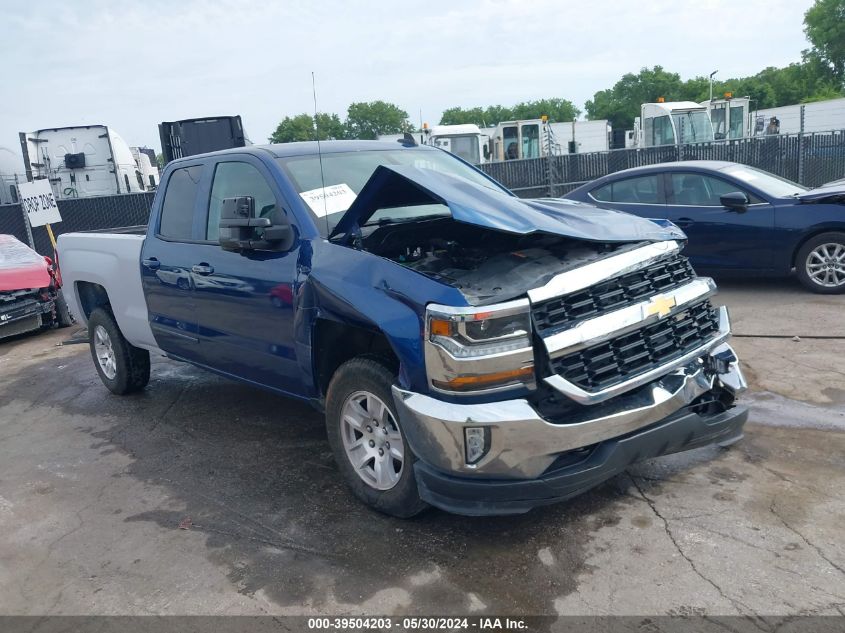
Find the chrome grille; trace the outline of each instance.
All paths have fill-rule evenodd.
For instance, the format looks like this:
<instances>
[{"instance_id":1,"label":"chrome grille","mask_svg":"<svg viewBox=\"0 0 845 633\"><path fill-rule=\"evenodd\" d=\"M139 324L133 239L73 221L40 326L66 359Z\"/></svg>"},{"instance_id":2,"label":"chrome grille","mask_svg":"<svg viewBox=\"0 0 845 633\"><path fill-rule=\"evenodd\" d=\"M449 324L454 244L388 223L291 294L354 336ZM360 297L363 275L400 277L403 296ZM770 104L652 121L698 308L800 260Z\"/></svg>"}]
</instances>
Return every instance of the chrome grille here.
<instances>
[{"instance_id":1,"label":"chrome grille","mask_svg":"<svg viewBox=\"0 0 845 633\"><path fill-rule=\"evenodd\" d=\"M719 321L718 310L712 306L709 300L704 300L675 313L655 323L609 340L550 360L552 371L571 383L587 391L596 391L611 387L657 368L703 345L719 331Z\"/></svg>"},{"instance_id":2,"label":"chrome grille","mask_svg":"<svg viewBox=\"0 0 845 633\"><path fill-rule=\"evenodd\" d=\"M678 287L694 278L695 274L686 257L677 254L661 260L643 269L612 278L580 291L540 302L532 306L532 317L539 336L548 336L580 320L596 316L640 302L662 292Z\"/></svg>"}]
</instances>

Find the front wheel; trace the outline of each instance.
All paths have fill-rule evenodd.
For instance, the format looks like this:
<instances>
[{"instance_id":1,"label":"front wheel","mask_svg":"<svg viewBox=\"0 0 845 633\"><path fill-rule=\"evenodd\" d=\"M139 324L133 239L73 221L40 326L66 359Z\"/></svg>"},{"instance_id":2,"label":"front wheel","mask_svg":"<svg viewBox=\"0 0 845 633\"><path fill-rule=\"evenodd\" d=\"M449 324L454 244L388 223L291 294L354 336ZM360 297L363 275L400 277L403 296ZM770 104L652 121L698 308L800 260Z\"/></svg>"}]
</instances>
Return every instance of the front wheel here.
<instances>
[{"instance_id":1,"label":"front wheel","mask_svg":"<svg viewBox=\"0 0 845 633\"><path fill-rule=\"evenodd\" d=\"M799 279L804 286L813 292L823 294L838 294L845 293L845 233L837 232L828 232L816 236L810 239L800 248L796 257L796 267Z\"/></svg>"},{"instance_id":2,"label":"front wheel","mask_svg":"<svg viewBox=\"0 0 845 633\"><path fill-rule=\"evenodd\" d=\"M407 519L423 511L428 506L419 497L413 466L416 459L404 438L394 403L391 388L396 376L376 359L358 358L344 363L335 373L329 386L326 402L326 419L328 439L340 471L354 495L371 507L386 514Z\"/></svg>"},{"instance_id":3,"label":"front wheel","mask_svg":"<svg viewBox=\"0 0 845 633\"><path fill-rule=\"evenodd\" d=\"M88 320L89 340L90 351L98 374L106 387L115 394L122 395L142 390L150 380L150 359L148 351L133 346L125 339L111 313L103 307L93 310Z\"/></svg>"}]
</instances>

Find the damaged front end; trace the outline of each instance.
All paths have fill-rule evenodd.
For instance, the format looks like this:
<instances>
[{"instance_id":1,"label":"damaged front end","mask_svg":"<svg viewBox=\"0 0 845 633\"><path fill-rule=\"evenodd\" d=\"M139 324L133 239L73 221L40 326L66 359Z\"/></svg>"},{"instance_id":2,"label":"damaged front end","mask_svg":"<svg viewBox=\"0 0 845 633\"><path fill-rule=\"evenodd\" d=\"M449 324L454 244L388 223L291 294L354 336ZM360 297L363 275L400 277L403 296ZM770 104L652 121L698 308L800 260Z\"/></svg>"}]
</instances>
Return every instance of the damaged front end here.
<instances>
[{"instance_id":1,"label":"damaged front end","mask_svg":"<svg viewBox=\"0 0 845 633\"><path fill-rule=\"evenodd\" d=\"M471 305L483 305L516 297L531 288L543 285L556 275L602 257L645 242L686 239L677 227L661 225L626 214L563 200L529 201L438 171L396 165L378 167L329 236L337 241L385 258L458 289Z\"/></svg>"},{"instance_id":2,"label":"damaged front end","mask_svg":"<svg viewBox=\"0 0 845 633\"><path fill-rule=\"evenodd\" d=\"M438 507L463 514L495 514L519 512L576 495L642 459L714 443L727 444L740 438L748 411L734 403L746 385L735 354L727 344L730 328L727 310L710 302L716 288L711 279L697 277L681 251L685 236L676 227L582 204L553 201L526 201L441 173L409 167L379 167L335 229L332 241L382 257L459 291L463 301L426 300L421 316L426 385L398 383L392 389L403 432L418 459L414 468L421 498ZM425 206L427 214L410 217L406 210Z\"/></svg>"}]
</instances>

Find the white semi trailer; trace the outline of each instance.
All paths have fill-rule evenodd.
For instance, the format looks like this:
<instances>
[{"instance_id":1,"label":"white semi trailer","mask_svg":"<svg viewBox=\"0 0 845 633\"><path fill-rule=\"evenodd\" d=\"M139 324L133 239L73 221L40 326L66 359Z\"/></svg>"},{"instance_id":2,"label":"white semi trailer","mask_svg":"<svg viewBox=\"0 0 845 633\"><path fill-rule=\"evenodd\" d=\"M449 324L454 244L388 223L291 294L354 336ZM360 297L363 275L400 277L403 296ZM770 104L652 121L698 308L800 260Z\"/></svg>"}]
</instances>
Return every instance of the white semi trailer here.
<instances>
[{"instance_id":1,"label":"white semi trailer","mask_svg":"<svg viewBox=\"0 0 845 633\"><path fill-rule=\"evenodd\" d=\"M751 134L756 135L766 135L772 117L776 120L776 131L781 134L805 132L809 133L836 130L845 130L845 98L838 98L829 100L757 110L753 112ZM802 107L803 109L803 127L802 124Z\"/></svg>"},{"instance_id":2,"label":"white semi trailer","mask_svg":"<svg viewBox=\"0 0 845 633\"><path fill-rule=\"evenodd\" d=\"M128 144L112 129L104 125L92 125L42 129L29 133L19 133L27 180L46 178L50 183L57 198L72 198L129 193L145 191L147 187L139 177L139 169Z\"/></svg>"}]
</instances>

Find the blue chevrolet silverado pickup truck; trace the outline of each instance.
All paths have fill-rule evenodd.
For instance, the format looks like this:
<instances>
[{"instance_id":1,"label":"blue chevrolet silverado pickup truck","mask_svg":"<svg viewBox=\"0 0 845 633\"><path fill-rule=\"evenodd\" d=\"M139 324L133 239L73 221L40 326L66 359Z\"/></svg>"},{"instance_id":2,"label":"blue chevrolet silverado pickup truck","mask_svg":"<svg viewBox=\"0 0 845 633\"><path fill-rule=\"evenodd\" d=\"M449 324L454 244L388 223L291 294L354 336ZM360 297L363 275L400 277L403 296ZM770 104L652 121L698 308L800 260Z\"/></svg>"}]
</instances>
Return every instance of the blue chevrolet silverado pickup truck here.
<instances>
[{"instance_id":1,"label":"blue chevrolet silverado pickup truck","mask_svg":"<svg viewBox=\"0 0 845 633\"><path fill-rule=\"evenodd\" d=\"M713 280L696 276L682 252L684 237L676 227L571 201L520 199L476 169L440 149L418 146L406 143L347 141L245 147L175 160L165 168L146 230L105 233L71 233L60 236L58 248L69 306L88 328L94 367L109 390L122 395L145 388L150 376L150 353L161 354L291 397L305 399L324 412L328 438L341 474L356 497L382 512L407 518L430 506L468 515L517 513L577 495L643 459L715 443L726 446L740 438L748 411L734 402L746 386L736 355L726 342L730 335L727 309L712 305Z\"/></svg>"}]
</instances>

